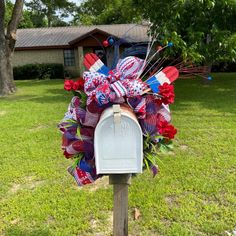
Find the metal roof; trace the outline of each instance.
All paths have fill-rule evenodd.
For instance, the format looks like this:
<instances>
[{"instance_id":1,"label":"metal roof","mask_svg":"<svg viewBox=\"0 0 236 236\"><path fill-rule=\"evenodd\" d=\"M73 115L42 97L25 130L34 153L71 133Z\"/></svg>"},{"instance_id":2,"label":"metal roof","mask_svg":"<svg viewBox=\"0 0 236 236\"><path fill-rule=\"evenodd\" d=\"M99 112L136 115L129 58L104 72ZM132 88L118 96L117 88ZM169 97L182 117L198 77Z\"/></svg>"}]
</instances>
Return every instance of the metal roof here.
<instances>
[{"instance_id":1,"label":"metal roof","mask_svg":"<svg viewBox=\"0 0 236 236\"><path fill-rule=\"evenodd\" d=\"M16 48L29 48L46 47L65 46L69 46L69 42L81 37L85 34L87 34L91 31L98 29L106 32L119 38L123 38L129 42L148 42L148 36L147 34L148 30L148 25L128 24L115 24L113 25L103 25L83 26L61 27L40 28L22 29L17 29L17 35Z\"/></svg>"}]
</instances>

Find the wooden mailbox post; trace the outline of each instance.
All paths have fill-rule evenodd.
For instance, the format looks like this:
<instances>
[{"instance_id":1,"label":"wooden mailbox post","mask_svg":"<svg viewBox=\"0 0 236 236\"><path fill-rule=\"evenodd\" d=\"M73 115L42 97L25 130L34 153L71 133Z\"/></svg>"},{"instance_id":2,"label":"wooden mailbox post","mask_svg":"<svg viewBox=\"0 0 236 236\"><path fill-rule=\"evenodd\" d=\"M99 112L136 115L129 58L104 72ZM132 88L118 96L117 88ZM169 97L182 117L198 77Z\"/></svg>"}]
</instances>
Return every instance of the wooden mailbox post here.
<instances>
[{"instance_id":1,"label":"wooden mailbox post","mask_svg":"<svg viewBox=\"0 0 236 236\"><path fill-rule=\"evenodd\" d=\"M102 114L99 122L95 130L95 140L94 138L95 155L97 174L109 174L109 182L113 185L114 197L113 224L113 236L128 236L128 187L130 183L130 177L132 173L142 173L143 153L143 140L142 131L135 115L127 106L113 105L114 106L105 110Z\"/></svg>"}]
</instances>

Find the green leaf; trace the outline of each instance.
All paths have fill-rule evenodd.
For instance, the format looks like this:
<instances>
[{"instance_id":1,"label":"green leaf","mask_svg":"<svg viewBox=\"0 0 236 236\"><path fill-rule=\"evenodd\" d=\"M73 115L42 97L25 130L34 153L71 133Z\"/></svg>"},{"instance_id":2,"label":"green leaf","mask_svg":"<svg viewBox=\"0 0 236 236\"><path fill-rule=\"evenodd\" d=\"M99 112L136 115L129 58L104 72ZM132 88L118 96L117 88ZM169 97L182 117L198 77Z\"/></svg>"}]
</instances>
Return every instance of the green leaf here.
<instances>
[{"instance_id":1,"label":"green leaf","mask_svg":"<svg viewBox=\"0 0 236 236\"><path fill-rule=\"evenodd\" d=\"M144 158L144 162L148 170L150 170L150 168L148 162L146 158Z\"/></svg>"},{"instance_id":2,"label":"green leaf","mask_svg":"<svg viewBox=\"0 0 236 236\"><path fill-rule=\"evenodd\" d=\"M79 163L83 157L84 155L81 153L77 154L74 158L74 164L73 162L72 167L74 170Z\"/></svg>"}]
</instances>

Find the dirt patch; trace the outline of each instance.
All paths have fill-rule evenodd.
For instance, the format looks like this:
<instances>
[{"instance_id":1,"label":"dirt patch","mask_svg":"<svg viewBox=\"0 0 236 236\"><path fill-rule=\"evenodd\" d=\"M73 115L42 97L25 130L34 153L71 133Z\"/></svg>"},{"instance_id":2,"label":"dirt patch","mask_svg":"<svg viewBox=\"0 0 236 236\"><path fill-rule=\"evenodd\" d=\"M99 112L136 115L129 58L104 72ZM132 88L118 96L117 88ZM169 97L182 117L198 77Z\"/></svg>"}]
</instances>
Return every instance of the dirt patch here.
<instances>
[{"instance_id":1,"label":"dirt patch","mask_svg":"<svg viewBox=\"0 0 236 236\"><path fill-rule=\"evenodd\" d=\"M111 231L112 231L113 223L113 211L112 211L108 213L108 222L110 230Z\"/></svg>"},{"instance_id":2,"label":"dirt patch","mask_svg":"<svg viewBox=\"0 0 236 236\"><path fill-rule=\"evenodd\" d=\"M2 116L6 115L7 112L3 110L4 111L0 111L0 116Z\"/></svg>"},{"instance_id":3,"label":"dirt patch","mask_svg":"<svg viewBox=\"0 0 236 236\"><path fill-rule=\"evenodd\" d=\"M98 224L98 221L96 219L92 219L90 222L91 227L93 230L97 228Z\"/></svg>"},{"instance_id":4,"label":"dirt patch","mask_svg":"<svg viewBox=\"0 0 236 236\"><path fill-rule=\"evenodd\" d=\"M32 190L39 186L43 185L44 181L35 181L31 183L26 185L26 189L27 188Z\"/></svg>"},{"instance_id":5,"label":"dirt patch","mask_svg":"<svg viewBox=\"0 0 236 236\"><path fill-rule=\"evenodd\" d=\"M9 192L14 194L15 193L19 190L21 189L21 185L20 184L16 184L14 183L9 191Z\"/></svg>"},{"instance_id":6,"label":"dirt patch","mask_svg":"<svg viewBox=\"0 0 236 236\"><path fill-rule=\"evenodd\" d=\"M83 187L79 186L75 183L71 186L72 189L78 191L82 191L83 189Z\"/></svg>"},{"instance_id":7,"label":"dirt patch","mask_svg":"<svg viewBox=\"0 0 236 236\"><path fill-rule=\"evenodd\" d=\"M23 178L23 183L13 183L9 191L9 193L14 194L18 192L20 190L25 189L32 190L44 184L44 181L38 180L34 180L36 179L32 176L28 176Z\"/></svg>"},{"instance_id":8,"label":"dirt patch","mask_svg":"<svg viewBox=\"0 0 236 236\"><path fill-rule=\"evenodd\" d=\"M49 216L46 222L47 225L48 223L48 225L54 222L55 220L56 219L52 216Z\"/></svg>"},{"instance_id":9,"label":"dirt patch","mask_svg":"<svg viewBox=\"0 0 236 236\"><path fill-rule=\"evenodd\" d=\"M188 146L186 145L180 145L180 149L184 151L188 149Z\"/></svg>"},{"instance_id":10,"label":"dirt patch","mask_svg":"<svg viewBox=\"0 0 236 236\"><path fill-rule=\"evenodd\" d=\"M25 185L24 183L25 188L33 190L31 189L34 189L39 186L43 185L44 181L35 179L35 177L33 176L28 176L24 178L24 179L26 183Z\"/></svg>"},{"instance_id":11,"label":"dirt patch","mask_svg":"<svg viewBox=\"0 0 236 236\"><path fill-rule=\"evenodd\" d=\"M232 230L228 231L225 231L225 234L228 236L236 236L236 226L235 229L231 231Z\"/></svg>"},{"instance_id":12,"label":"dirt patch","mask_svg":"<svg viewBox=\"0 0 236 236\"><path fill-rule=\"evenodd\" d=\"M19 219L15 219L10 222L13 226L14 225L18 224L20 220Z\"/></svg>"},{"instance_id":13,"label":"dirt patch","mask_svg":"<svg viewBox=\"0 0 236 236\"><path fill-rule=\"evenodd\" d=\"M87 188L89 191L93 192L101 188L106 188L104 189L108 188L109 184L109 177L107 176L105 176L95 181L93 184L87 186L89 187Z\"/></svg>"},{"instance_id":14,"label":"dirt patch","mask_svg":"<svg viewBox=\"0 0 236 236\"><path fill-rule=\"evenodd\" d=\"M29 129L29 131L34 132L39 130L44 129L48 127L47 125L39 125L35 127Z\"/></svg>"},{"instance_id":15,"label":"dirt patch","mask_svg":"<svg viewBox=\"0 0 236 236\"><path fill-rule=\"evenodd\" d=\"M101 222L97 219L91 219L90 222L91 228L93 232L92 236L112 236L113 226L113 213L114 212L110 211L106 213L107 217L106 223L106 227L103 226Z\"/></svg>"},{"instance_id":16,"label":"dirt patch","mask_svg":"<svg viewBox=\"0 0 236 236\"><path fill-rule=\"evenodd\" d=\"M166 226L166 227L170 227L172 223L171 219L166 218L162 218L161 220L162 224Z\"/></svg>"},{"instance_id":17,"label":"dirt patch","mask_svg":"<svg viewBox=\"0 0 236 236\"><path fill-rule=\"evenodd\" d=\"M173 156L176 154L172 151L168 151L166 154L166 155Z\"/></svg>"},{"instance_id":18,"label":"dirt patch","mask_svg":"<svg viewBox=\"0 0 236 236\"><path fill-rule=\"evenodd\" d=\"M170 196L165 197L165 200L167 204L170 208L177 205L178 204L177 199L177 197L173 195L168 195Z\"/></svg>"}]
</instances>

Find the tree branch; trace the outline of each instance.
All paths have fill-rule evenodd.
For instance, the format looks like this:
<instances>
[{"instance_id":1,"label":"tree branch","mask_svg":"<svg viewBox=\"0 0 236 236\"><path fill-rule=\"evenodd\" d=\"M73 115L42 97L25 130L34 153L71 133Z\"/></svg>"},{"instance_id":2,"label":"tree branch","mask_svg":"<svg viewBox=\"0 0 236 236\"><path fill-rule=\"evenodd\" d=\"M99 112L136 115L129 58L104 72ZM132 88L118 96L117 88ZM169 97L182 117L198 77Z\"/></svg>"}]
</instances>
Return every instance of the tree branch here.
<instances>
[{"instance_id":1,"label":"tree branch","mask_svg":"<svg viewBox=\"0 0 236 236\"><path fill-rule=\"evenodd\" d=\"M16 0L14 6L13 11L12 13L10 22L8 24L6 37L9 41L9 46L12 51L13 51L15 45L16 39L16 31L22 16L24 0Z\"/></svg>"}]
</instances>

